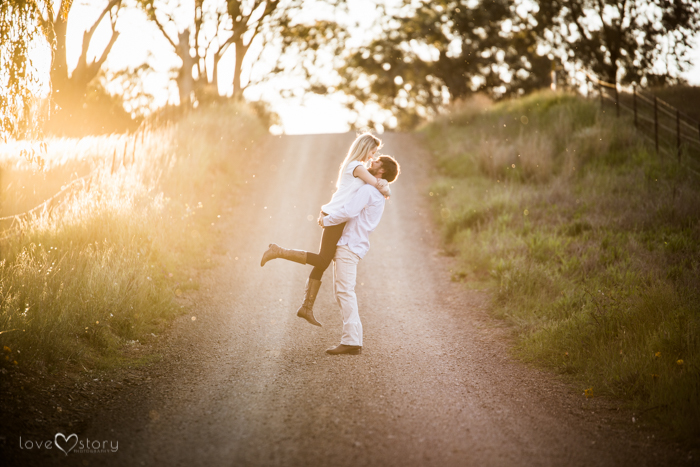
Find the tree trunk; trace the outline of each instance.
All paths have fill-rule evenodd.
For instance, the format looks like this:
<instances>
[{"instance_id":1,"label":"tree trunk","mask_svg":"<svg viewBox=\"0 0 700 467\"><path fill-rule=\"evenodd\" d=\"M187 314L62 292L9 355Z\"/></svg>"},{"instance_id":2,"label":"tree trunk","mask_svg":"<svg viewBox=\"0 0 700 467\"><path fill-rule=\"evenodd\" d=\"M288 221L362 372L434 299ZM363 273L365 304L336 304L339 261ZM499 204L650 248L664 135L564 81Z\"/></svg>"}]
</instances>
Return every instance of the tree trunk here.
<instances>
[{"instance_id":1,"label":"tree trunk","mask_svg":"<svg viewBox=\"0 0 700 467\"><path fill-rule=\"evenodd\" d=\"M109 42L100 56L90 63L86 59L94 31L110 9L115 6L120 7L121 2L110 1L102 14L92 26L93 27L83 33L83 37L80 56L76 67L69 76L67 61L66 39L67 33L67 20L60 11L55 20L49 18L53 23L56 45L56 52L52 63L51 76L53 91L53 99L61 108L68 109L82 106L90 83L97 75L103 63L120 34L116 30L112 32ZM63 8L63 1L59 7Z\"/></svg>"},{"instance_id":2,"label":"tree trunk","mask_svg":"<svg viewBox=\"0 0 700 467\"><path fill-rule=\"evenodd\" d=\"M212 78L210 84L211 82L212 87L218 91L218 68L219 62L221 57L217 54L213 57Z\"/></svg>"},{"instance_id":3,"label":"tree trunk","mask_svg":"<svg viewBox=\"0 0 700 467\"><path fill-rule=\"evenodd\" d=\"M53 98L58 105L62 108L70 105L72 101L72 93L68 74L67 59L66 43L67 23L59 12L58 18L54 24L54 28L56 44L56 49L50 74L52 86Z\"/></svg>"},{"instance_id":4,"label":"tree trunk","mask_svg":"<svg viewBox=\"0 0 700 467\"><path fill-rule=\"evenodd\" d=\"M189 45L190 29L186 29L178 35L178 48L177 52L183 63L180 69L176 80L178 87L179 96L181 105L186 107L192 105L194 93L194 79L192 75L193 68L196 64L196 60L190 55Z\"/></svg>"},{"instance_id":5,"label":"tree trunk","mask_svg":"<svg viewBox=\"0 0 700 467\"><path fill-rule=\"evenodd\" d=\"M235 64L233 80L233 94L232 96L234 101L243 101L243 89L241 85L241 80L242 64L247 48L243 43L243 39L239 39L234 42L235 46Z\"/></svg>"}]
</instances>

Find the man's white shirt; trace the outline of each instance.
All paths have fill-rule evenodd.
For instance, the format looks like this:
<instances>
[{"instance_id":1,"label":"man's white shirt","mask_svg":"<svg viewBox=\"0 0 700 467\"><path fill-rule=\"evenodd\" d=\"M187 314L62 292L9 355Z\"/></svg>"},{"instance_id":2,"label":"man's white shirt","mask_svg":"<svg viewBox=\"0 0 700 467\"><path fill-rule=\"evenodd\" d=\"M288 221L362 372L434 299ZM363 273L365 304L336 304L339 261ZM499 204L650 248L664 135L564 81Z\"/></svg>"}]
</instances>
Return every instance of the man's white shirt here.
<instances>
[{"instance_id":1,"label":"man's white shirt","mask_svg":"<svg viewBox=\"0 0 700 467\"><path fill-rule=\"evenodd\" d=\"M369 234L376 229L381 219L386 201L383 195L374 187L370 185L364 185L337 211L323 218L324 226L336 225L347 222L342 235L337 245L347 245L350 250L361 258L368 252L370 246L369 239Z\"/></svg>"}]
</instances>

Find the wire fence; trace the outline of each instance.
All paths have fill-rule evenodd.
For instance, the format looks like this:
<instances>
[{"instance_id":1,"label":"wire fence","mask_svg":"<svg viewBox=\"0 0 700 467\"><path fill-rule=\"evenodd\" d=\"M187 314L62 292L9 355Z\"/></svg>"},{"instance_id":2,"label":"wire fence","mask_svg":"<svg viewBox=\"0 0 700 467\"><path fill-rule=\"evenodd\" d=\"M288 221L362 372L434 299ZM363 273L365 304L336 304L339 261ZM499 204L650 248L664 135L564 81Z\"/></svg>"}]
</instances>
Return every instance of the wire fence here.
<instances>
[{"instance_id":1,"label":"wire fence","mask_svg":"<svg viewBox=\"0 0 700 467\"><path fill-rule=\"evenodd\" d=\"M111 164L107 162L97 167L85 176L75 179L65 185L55 194L29 210L15 215L0 217L0 243L22 235L29 224L39 218L45 217L49 218L59 211L59 207L71 199L71 195L82 189L89 191L94 179L98 178L100 171L106 169L108 164L110 175L114 175L119 168L133 165L136 161L136 151L138 139L143 147L144 135L147 131L142 130L130 137L131 141L131 151L129 151L129 138L125 141L123 151L118 151L115 147L111 159Z\"/></svg>"},{"instance_id":2,"label":"wire fence","mask_svg":"<svg viewBox=\"0 0 700 467\"><path fill-rule=\"evenodd\" d=\"M33 219L45 216L51 217L55 209L65 202L75 190L86 186L89 189L93 177L96 173L96 170L85 176L74 180L63 187L59 192L35 207L25 212L18 214L0 218L0 225L5 224L9 224L0 234L0 242L7 240L21 234L28 223Z\"/></svg>"},{"instance_id":3,"label":"wire fence","mask_svg":"<svg viewBox=\"0 0 700 467\"><path fill-rule=\"evenodd\" d=\"M602 81L587 73L589 96L596 95L591 86L597 91L600 100L601 108L613 108L617 118L623 112L632 117L635 126L646 140L653 143L656 153L676 158L679 164L696 176L700 177L700 122L694 119L682 111L654 95L648 92L639 90L636 85L628 87Z\"/></svg>"}]
</instances>

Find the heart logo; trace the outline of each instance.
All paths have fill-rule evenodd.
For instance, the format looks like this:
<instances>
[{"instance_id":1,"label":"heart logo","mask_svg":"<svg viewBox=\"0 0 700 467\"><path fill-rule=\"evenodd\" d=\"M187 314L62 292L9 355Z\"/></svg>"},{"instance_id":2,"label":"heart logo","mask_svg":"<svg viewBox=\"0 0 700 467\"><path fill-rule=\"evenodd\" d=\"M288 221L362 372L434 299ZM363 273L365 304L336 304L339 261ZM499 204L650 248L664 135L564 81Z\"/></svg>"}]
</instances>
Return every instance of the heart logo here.
<instances>
[{"instance_id":1,"label":"heart logo","mask_svg":"<svg viewBox=\"0 0 700 467\"><path fill-rule=\"evenodd\" d=\"M61 433L57 433L55 436L54 444L60 449L67 455L72 449L74 449L78 442L78 438L77 434L72 434L67 437ZM63 441L67 446L70 439L75 438L73 444L67 450L62 447L59 443L59 437L63 438Z\"/></svg>"}]
</instances>

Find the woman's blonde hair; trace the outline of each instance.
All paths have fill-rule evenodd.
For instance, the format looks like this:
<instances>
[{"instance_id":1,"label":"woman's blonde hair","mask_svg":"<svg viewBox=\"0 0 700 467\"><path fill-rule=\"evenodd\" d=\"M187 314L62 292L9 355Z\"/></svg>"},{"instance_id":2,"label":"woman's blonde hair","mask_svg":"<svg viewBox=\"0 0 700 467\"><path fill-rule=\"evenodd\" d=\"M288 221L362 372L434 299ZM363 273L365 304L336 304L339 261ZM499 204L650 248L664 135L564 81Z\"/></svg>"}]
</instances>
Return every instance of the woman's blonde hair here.
<instances>
[{"instance_id":1,"label":"woman's blonde hair","mask_svg":"<svg viewBox=\"0 0 700 467\"><path fill-rule=\"evenodd\" d=\"M364 161L369 151L375 148L379 149L383 143L380 139L368 132L366 132L359 135L354 141L350 147L346 157L340 167L339 173L336 185L336 187L339 187L342 175L350 162L357 161Z\"/></svg>"}]
</instances>

